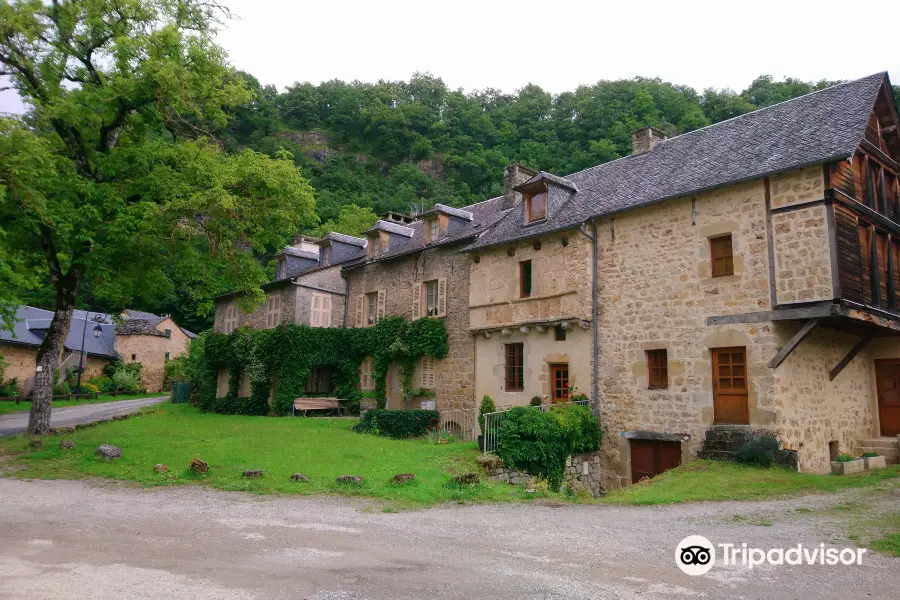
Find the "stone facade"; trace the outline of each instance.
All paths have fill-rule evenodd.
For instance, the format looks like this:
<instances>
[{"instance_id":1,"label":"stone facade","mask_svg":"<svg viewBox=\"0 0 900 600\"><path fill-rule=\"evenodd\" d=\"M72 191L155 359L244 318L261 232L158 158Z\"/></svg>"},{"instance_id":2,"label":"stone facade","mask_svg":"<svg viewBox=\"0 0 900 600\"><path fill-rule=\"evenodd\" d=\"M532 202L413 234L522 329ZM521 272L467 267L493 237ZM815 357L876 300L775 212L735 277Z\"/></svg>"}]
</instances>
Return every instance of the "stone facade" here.
<instances>
[{"instance_id":1,"label":"stone facade","mask_svg":"<svg viewBox=\"0 0 900 600\"><path fill-rule=\"evenodd\" d=\"M2 343L0 346L0 355L8 365L5 369L4 376L6 380L17 378L21 385L28 379L35 376L37 347L14 344Z\"/></svg>"},{"instance_id":2,"label":"stone facade","mask_svg":"<svg viewBox=\"0 0 900 600\"><path fill-rule=\"evenodd\" d=\"M775 209L788 206L817 201L824 199L824 169L822 165L815 165L804 168L780 173L770 178L771 207Z\"/></svg>"},{"instance_id":3,"label":"stone facade","mask_svg":"<svg viewBox=\"0 0 900 600\"><path fill-rule=\"evenodd\" d=\"M159 336L149 335L117 335L115 339L115 349L123 362L138 362L142 364L141 375L141 387L150 392L157 392L164 389L164 371L166 362L186 352L190 344L191 340L171 318L166 317L154 328L164 335Z\"/></svg>"},{"instance_id":4,"label":"stone facade","mask_svg":"<svg viewBox=\"0 0 900 600\"><path fill-rule=\"evenodd\" d=\"M438 410L466 409L475 410L474 385L475 374L474 343L469 331L469 256L458 254L459 245L441 245L388 260L369 263L364 266L345 270L343 275L349 280L349 294L350 312L347 326L359 326L355 306L366 293L384 292L384 316L396 315L413 318L413 296L415 288L428 281L446 279L446 316L442 317L448 334L449 353L445 359L435 361L435 403ZM405 406L397 367L392 365L386 381L387 404L388 408L419 408L422 399L414 398Z\"/></svg>"},{"instance_id":5,"label":"stone facade","mask_svg":"<svg viewBox=\"0 0 900 600\"><path fill-rule=\"evenodd\" d=\"M775 263L775 275L777 304L799 303L834 298L832 271L826 214L826 206L816 206L772 215Z\"/></svg>"}]
</instances>

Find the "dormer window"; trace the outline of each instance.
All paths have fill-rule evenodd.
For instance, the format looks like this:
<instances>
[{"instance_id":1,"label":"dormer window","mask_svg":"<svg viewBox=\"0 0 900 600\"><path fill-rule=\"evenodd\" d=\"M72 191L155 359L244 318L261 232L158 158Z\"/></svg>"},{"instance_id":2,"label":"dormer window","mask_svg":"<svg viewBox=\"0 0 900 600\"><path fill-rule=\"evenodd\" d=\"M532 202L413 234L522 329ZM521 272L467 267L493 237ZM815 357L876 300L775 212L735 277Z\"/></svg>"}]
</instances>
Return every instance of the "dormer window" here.
<instances>
[{"instance_id":1,"label":"dormer window","mask_svg":"<svg viewBox=\"0 0 900 600\"><path fill-rule=\"evenodd\" d=\"M369 258L373 258L378 256L381 252L381 240L380 235L376 235L369 238L368 250L368 254Z\"/></svg>"},{"instance_id":2,"label":"dormer window","mask_svg":"<svg viewBox=\"0 0 900 600\"><path fill-rule=\"evenodd\" d=\"M285 266L286 262L284 258L277 260L277 266L276 279L283 279L286 275L286 271Z\"/></svg>"},{"instance_id":3,"label":"dormer window","mask_svg":"<svg viewBox=\"0 0 900 600\"><path fill-rule=\"evenodd\" d=\"M430 244L438 242L440 238L440 221L438 217L427 219L425 223L426 243Z\"/></svg>"},{"instance_id":4,"label":"dormer window","mask_svg":"<svg viewBox=\"0 0 900 600\"><path fill-rule=\"evenodd\" d=\"M331 263L331 246L323 246L321 250L321 256L322 266L329 266Z\"/></svg>"},{"instance_id":5,"label":"dormer window","mask_svg":"<svg viewBox=\"0 0 900 600\"><path fill-rule=\"evenodd\" d=\"M532 223L546 219L547 215L547 199L548 193L545 191L526 197L525 207L526 215L526 223Z\"/></svg>"}]
</instances>

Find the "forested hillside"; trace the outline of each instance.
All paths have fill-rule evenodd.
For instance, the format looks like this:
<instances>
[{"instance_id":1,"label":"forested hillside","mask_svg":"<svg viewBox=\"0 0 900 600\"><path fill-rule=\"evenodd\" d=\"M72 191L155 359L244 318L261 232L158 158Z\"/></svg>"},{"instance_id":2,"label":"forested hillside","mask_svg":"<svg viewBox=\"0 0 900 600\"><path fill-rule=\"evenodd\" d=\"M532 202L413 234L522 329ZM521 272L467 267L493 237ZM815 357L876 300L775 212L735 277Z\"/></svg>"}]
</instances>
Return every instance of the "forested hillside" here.
<instances>
[{"instance_id":1,"label":"forested hillside","mask_svg":"<svg viewBox=\"0 0 900 600\"><path fill-rule=\"evenodd\" d=\"M630 154L632 130L652 124L673 136L835 84L829 81L807 82L789 78L778 82L770 76L760 76L741 92L709 89L700 93L689 87L646 78L600 82L554 96L532 84L511 95L490 89L467 93L452 90L439 78L417 73L408 81L367 83L332 80L319 85L296 83L280 93L246 74L249 85L256 91L256 100L239 111L227 131L219 132L230 148L249 147L272 155L281 148L288 150L316 189L317 213L323 222L339 218L341 208L353 205L369 210L345 210L343 220L326 224L352 234L387 210L409 211L411 203L426 208L436 202L460 206L500 194L503 166L513 161L559 174L570 173Z\"/></svg>"}]
</instances>

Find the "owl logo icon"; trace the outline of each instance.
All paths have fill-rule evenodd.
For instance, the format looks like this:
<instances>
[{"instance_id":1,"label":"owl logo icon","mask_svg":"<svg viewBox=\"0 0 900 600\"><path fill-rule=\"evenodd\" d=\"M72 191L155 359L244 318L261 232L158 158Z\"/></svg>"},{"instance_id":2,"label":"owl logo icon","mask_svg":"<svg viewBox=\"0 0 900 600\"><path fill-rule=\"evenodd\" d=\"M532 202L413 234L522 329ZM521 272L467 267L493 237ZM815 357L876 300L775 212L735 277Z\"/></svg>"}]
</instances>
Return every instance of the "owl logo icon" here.
<instances>
[{"instance_id":1,"label":"owl logo icon","mask_svg":"<svg viewBox=\"0 0 900 600\"><path fill-rule=\"evenodd\" d=\"M675 551L675 561L678 567L685 573L692 576L698 576L706 574L712 567L715 562L715 548L713 543L705 537L696 535L685 537L678 545Z\"/></svg>"}]
</instances>

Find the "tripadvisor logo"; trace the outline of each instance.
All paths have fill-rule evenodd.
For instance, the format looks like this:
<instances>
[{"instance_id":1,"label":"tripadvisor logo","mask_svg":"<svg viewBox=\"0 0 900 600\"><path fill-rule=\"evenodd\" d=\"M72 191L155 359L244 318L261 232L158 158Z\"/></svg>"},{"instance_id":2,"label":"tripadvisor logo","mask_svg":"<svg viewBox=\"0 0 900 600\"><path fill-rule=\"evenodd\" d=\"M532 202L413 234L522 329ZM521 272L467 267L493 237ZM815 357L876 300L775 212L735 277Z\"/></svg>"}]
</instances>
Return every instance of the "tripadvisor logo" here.
<instances>
[{"instance_id":1,"label":"tripadvisor logo","mask_svg":"<svg viewBox=\"0 0 900 600\"><path fill-rule=\"evenodd\" d=\"M675 560L678 567L688 575L697 576L706 574L716 562L717 546L720 554L722 566L744 566L751 570L759 565L821 565L825 566L848 565L861 565L863 556L868 549L854 548L826 548L824 543L814 546L797 545L789 548L774 548L767 550L750 547L745 543L739 545L728 543L716 545L703 536L694 535L684 538L675 548Z\"/></svg>"}]
</instances>

